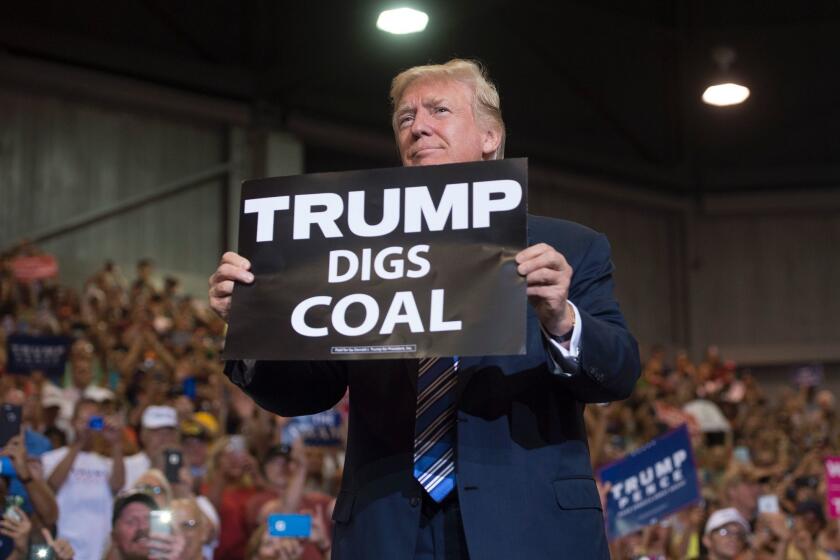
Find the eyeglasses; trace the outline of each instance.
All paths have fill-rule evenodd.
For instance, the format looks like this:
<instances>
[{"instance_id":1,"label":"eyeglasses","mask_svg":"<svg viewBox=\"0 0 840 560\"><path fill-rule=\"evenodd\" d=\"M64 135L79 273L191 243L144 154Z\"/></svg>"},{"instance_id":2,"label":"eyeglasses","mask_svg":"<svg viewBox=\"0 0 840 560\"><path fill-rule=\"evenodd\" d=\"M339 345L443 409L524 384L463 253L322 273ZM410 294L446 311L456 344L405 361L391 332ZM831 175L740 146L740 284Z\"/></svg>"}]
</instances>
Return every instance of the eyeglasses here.
<instances>
[{"instance_id":1,"label":"eyeglasses","mask_svg":"<svg viewBox=\"0 0 840 560\"><path fill-rule=\"evenodd\" d=\"M140 484L134 487L135 492L139 491L140 492L155 496L163 494L165 491L164 487L154 485L146 484Z\"/></svg>"},{"instance_id":2,"label":"eyeglasses","mask_svg":"<svg viewBox=\"0 0 840 560\"><path fill-rule=\"evenodd\" d=\"M741 539L746 539L746 532L742 530L733 529L729 529L725 527L718 528L712 532L722 537L733 537Z\"/></svg>"}]
</instances>

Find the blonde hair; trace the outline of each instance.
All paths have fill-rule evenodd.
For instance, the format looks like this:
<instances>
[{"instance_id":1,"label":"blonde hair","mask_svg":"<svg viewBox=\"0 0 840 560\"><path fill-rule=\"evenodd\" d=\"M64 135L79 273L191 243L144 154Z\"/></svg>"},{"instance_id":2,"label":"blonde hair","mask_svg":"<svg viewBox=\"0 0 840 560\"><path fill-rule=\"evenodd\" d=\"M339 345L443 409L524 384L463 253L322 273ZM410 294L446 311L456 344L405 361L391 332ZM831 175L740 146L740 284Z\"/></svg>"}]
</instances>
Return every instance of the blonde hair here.
<instances>
[{"instance_id":1,"label":"blonde hair","mask_svg":"<svg viewBox=\"0 0 840 560\"><path fill-rule=\"evenodd\" d=\"M482 122L486 125L497 129L500 135L500 143L492 159L502 159L504 155L505 137L506 133L500 106L500 97L496 86L488 79L486 70L478 61L462 59L453 59L443 64L435 64L413 67L403 71L394 78L391 85L390 96L392 107L392 124L395 134L398 134L398 124L396 120L396 107L408 86L417 80L455 80L469 87L473 93L473 113L477 121Z\"/></svg>"}]
</instances>

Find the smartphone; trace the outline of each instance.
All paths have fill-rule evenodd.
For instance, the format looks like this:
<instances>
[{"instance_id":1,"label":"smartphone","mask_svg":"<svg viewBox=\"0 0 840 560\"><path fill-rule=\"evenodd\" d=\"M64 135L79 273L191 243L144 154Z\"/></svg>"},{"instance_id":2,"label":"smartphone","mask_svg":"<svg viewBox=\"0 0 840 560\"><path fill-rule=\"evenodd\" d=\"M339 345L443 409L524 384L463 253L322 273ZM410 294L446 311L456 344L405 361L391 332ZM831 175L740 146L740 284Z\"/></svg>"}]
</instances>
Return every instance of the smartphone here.
<instances>
[{"instance_id":1,"label":"smartphone","mask_svg":"<svg viewBox=\"0 0 840 560\"><path fill-rule=\"evenodd\" d=\"M5 447L10 439L20 433L22 410L21 406L5 403L0 406L0 447Z\"/></svg>"},{"instance_id":2,"label":"smartphone","mask_svg":"<svg viewBox=\"0 0 840 560\"><path fill-rule=\"evenodd\" d=\"M88 427L92 430L97 431L101 431L105 428L104 417L95 415L89 418Z\"/></svg>"},{"instance_id":3,"label":"smartphone","mask_svg":"<svg viewBox=\"0 0 840 560\"><path fill-rule=\"evenodd\" d=\"M15 508L21 508L24 502L23 497L18 495L6 495L3 518L7 518L17 522L21 522L21 518Z\"/></svg>"},{"instance_id":4,"label":"smartphone","mask_svg":"<svg viewBox=\"0 0 840 560\"><path fill-rule=\"evenodd\" d=\"M779 506L778 497L772 494L768 494L759 496L757 504L759 513L779 513L780 509Z\"/></svg>"},{"instance_id":5,"label":"smartphone","mask_svg":"<svg viewBox=\"0 0 840 560\"><path fill-rule=\"evenodd\" d=\"M44 544L32 544L29 548L28 560L52 560L54 557L52 549L48 545Z\"/></svg>"},{"instance_id":6,"label":"smartphone","mask_svg":"<svg viewBox=\"0 0 840 560\"><path fill-rule=\"evenodd\" d=\"M170 510L150 510L149 529L149 534L157 534L172 535L172 514Z\"/></svg>"},{"instance_id":7,"label":"smartphone","mask_svg":"<svg viewBox=\"0 0 840 560\"><path fill-rule=\"evenodd\" d=\"M182 465L183 459L181 451L169 449L165 449L164 452L164 473L168 482L173 483L180 483L180 478L179 472Z\"/></svg>"},{"instance_id":8,"label":"smartphone","mask_svg":"<svg viewBox=\"0 0 840 560\"><path fill-rule=\"evenodd\" d=\"M288 538L306 538L310 537L311 531L311 515L303 514L284 514L277 513L269 515L267 521L269 536Z\"/></svg>"},{"instance_id":9,"label":"smartphone","mask_svg":"<svg viewBox=\"0 0 840 560\"><path fill-rule=\"evenodd\" d=\"M10 457L6 456L0 456L0 475L6 477L15 478L17 477L16 470L12 461Z\"/></svg>"},{"instance_id":10,"label":"smartphone","mask_svg":"<svg viewBox=\"0 0 840 560\"><path fill-rule=\"evenodd\" d=\"M182 387L183 394L192 400L195 400L197 395L197 382L195 377L188 377L183 380Z\"/></svg>"}]
</instances>

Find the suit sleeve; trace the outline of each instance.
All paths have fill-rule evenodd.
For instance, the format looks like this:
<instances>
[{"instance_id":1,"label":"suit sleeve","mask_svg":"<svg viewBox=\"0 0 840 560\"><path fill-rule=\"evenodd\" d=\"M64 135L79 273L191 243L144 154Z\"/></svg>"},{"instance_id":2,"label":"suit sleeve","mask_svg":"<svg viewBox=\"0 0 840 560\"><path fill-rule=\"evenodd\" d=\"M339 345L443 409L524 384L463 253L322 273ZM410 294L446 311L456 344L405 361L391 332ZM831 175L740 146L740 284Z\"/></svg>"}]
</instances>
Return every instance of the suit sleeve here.
<instances>
[{"instance_id":1,"label":"suit sleeve","mask_svg":"<svg viewBox=\"0 0 840 560\"><path fill-rule=\"evenodd\" d=\"M226 362L225 374L261 407L276 414L287 417L313 414L333 407L343 396L347 388L347 378L346 363L337 361L328 362L260 361L248 360Z\"/></svg>"},{"instance_id":2,"label":"suit sleeve","mask_svg":"<svg viewBox=\"0 0 840 560\"><path fill-rule=\"evenodd\" d=\"M576 374L566 377L558 377L558 382L566 385L579 401L587 403L612 401L625 399L630 395L640 374L640 362L637 342L628 329L614 296L613 265L610 256L610 247L605 235L599 234L592 242L574 273L569 298L576 303L581 319L582 328Z\"/></svg>"}]
</instances>

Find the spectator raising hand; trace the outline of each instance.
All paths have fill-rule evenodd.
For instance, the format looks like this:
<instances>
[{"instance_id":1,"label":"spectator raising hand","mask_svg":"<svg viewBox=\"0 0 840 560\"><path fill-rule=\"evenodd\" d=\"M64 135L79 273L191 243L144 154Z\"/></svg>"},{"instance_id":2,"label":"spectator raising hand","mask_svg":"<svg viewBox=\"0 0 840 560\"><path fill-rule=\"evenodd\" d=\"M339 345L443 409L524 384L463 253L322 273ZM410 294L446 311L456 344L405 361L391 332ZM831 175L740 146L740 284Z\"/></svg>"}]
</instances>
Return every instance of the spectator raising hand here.
<instances>
[{"instance_id":1,"label":"spectator raising hand","mask_svg":"<svg viewBox=\"0 0 840 560\"><path fill-rule=\"evenodd\" d=\"M41 532L44 539L47 544L53 551L55 557L59 560L72 560L74 557L74 550L71 544L67 540L61 539L53 539L52 535L48 529L43 528Z\"/></svg>"}]
</instances>

